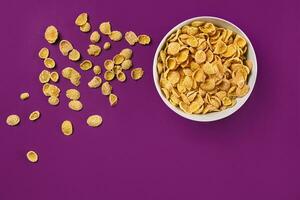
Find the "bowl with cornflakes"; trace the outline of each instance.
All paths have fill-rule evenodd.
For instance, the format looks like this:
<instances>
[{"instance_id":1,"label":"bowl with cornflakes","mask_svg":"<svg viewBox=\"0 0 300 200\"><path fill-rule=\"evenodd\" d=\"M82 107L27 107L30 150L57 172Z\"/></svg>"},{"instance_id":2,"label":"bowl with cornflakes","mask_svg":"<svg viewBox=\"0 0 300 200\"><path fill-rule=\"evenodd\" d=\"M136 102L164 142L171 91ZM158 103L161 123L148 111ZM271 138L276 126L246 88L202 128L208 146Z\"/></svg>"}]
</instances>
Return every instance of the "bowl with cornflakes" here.
<instances>
[{"instance_id":1,"label":"bowl with cornflakes","mask_svg":"<svg viewBox=\"0 0 300 200\"><path fill-rule=\"evenodd\" d=\"M242 107L249 97L253 90L256 81L257 71L257 64L256 55L252 44L248 37L239 27L228 21L217 17L207 16L202 16L189 19L180 23L173 28L164 36L157 49L154 57L153 66L153 75L155 86L160 97L167 106L176 113L184 118L196 121L207 122L219 120L229 116Z\"/></svg>"}]
</instances>

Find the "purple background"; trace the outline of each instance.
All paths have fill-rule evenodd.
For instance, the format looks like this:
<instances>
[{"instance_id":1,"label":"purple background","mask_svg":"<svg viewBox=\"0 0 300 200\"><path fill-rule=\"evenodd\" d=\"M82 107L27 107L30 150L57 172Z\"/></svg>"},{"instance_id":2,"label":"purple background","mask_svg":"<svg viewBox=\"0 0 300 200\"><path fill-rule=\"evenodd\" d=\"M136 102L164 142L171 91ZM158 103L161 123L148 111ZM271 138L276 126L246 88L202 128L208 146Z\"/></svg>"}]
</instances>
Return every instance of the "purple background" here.
<instances>
[{"instance_id":1,"label":"purple background","mask_svg":"<svg viewBox=\"0 0 300 200\"><path fill-rule=\"evenodd\" d=\"M0 16L1 20L0 45L1 64L0 145L1 158L0 165L0 200L39 199L47 200L60 199L94 199L115 200L119 199L146 200L150 199L161 200L203 199L208 200L258 200L262 199L283 200L293 200L300 199L300 179L299 78L299 20L299 3L295 1L266 2L255 0L245 2L237 0L231 1L203 1L189 0L181 2L151 1L35 1L11 1L2 2ZM200 123L189 121L175 114L166 107L156 92L152 77L152 61L157 45L162 38L173 26L186 19L202 15L210 15L224 18L236 24L249 36L256 50L258 62L258 77L254 91L248 101L238 112L226 119L211 123ZM113 80L114 91L120 98L118 105L111 109L106 98L99 91L87 88L87 81L93 76L91 71L84 73L80 87L84 108L81 113L68 110L64 91L72 86L68 81L61 79L59 85L63 91L60 105L56 107L48 105L47 98L43 96L37 76L44 67L37 55L39 49L44 46L49 48L59 71L66 66L78 67L78 63L73 63L61 55L56 44L51 46L42 38L46 25L54 24L60 32L62 37L71 41L82 54L84 58L88 58L86 51L89 41L89 34L81 33L74 23L76 16L83 11L88 11L93 30L97 30L100 22L109 20L113 28L123 32L132 30L138 33L146 33L152 35L153 43L149 47L134 46L134 60L135 67L144 67L145 77L138 82L128 79L125 85ZM91 60L101 66L105 58L109 58L128 45L124 42L112 42L112 49ZM60 124L65 118L73 121L75 129L73 136L69 137L63 136L60 131ZM91 114L101 114L104 120L101 127L94 129L87 126L84 120ZM5 123L6 116L14 112L21 116L23 122L17 127L8 127ZM26 160L25 153L32 148L39 153L40 159L37 164L31 164ZM42 115L41 119L34 123L27 120L29 112L40 109ZM20 101L18 95L24 91L29 91L31 95L30 99L24 102ZM102 37L101 44L109 39Z\"/></svg>"}]
</instances>

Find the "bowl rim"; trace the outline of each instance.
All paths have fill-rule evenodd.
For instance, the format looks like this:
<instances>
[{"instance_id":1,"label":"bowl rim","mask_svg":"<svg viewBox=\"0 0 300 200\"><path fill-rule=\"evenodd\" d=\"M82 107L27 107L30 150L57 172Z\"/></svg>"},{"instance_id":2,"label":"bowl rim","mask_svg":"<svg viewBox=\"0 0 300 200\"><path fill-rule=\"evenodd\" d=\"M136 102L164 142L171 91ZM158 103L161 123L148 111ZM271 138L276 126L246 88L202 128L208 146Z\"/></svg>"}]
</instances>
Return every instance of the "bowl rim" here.
<instances>
[{"instance_id":1,"label":"bowl rim","mask_svg":"<svg viewBox=\"0 0 300 200\"><path fill-rule=\"evenodd\" d=\"M245 103L251 95L254 88L256 82L258 66L257 65L257 60L255 50L250 40L246 34L238 26L227 20L222 18L211 16L200 16L196 17L192 17L181 22L172 28L165 35L157 47L154 57L153 62L153 80L157 91L159 95L162 100L172 111L176 113L182 117L193 121L204 122L208 122L217 121L228 117L240 109ZM252 49L253 53L253 66L250 77L251 76L253 81L253 85L251 85L249 92L243 97L239 99L240 103L234 106L223 111L210 113L205 115L201 115L189 114L182 111L177 107L176 107L169 102L162 93L160 86L157 80L159 78L157 70L157 59L160 51L165 43L166 39L175 31L179 28L193 21L198 20L202 20L216 20L227 24L233 27L242 33L247 42L250 47L247 49ZM215 115L215 117L206 117L209 115ZM217 112L219 115L216 115ZM223 112L226 111L228 112ZM224 114L219 114L222 113Z\"/></svg>"}]
</instances>

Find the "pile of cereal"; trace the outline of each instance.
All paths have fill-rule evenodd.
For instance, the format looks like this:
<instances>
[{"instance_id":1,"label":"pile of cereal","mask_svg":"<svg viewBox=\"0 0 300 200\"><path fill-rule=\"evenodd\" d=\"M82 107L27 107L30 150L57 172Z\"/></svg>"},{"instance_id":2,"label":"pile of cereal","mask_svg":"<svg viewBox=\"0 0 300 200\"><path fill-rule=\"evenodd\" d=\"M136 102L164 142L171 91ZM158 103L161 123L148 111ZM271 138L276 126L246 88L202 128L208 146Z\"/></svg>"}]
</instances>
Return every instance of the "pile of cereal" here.
<instances>
[{"instance_id":1,"label":"pile of cereal","mask_svg":"<svg viewBox=\"0 0 300 200\"><path fill-rule=\"evenodd\" d=\"M157 70L159 75L159 82L162 92L171 104L179 108L186 113L193 114L208 114L206 113L221 111L236 104L236 98L242 97L248 93L249 89L247 81L252 68L252 62L246 58L247 48L247 43L244 38L228 29L218 27L211 23L200 21L193 21L192 23L181 28L167 38L165 45L159 54L157 66Z\"/></svg>"},{"instance_id":2,"label":"pile of cereal","mask_svg":"<svg viewBox=\"0 0 300 200\"><path fill-rule=\"evenodd\" d=\"M48 99L48 103L53 106L59 105L60 99L59 99L61 90L57 84L61 75L64 79L68 79L73 87L65 91L65 95L69 100L68 107L74 111L80 111L85 107L80 100L80 92L76 89L81 83L81 73L92 69L94 76L87 84L88 88L97 89L108 98L109 106L115 106L118 101L118 96L113 93L113 88L110 82L115 79L121 82L125 82L127 78L124 71L131 70L130 75L133 80L137 80L141 79L144 73L143 69L139 67L133 68L132 56L133 52L130 48L125 48L118 53L111 59L106 59L103 65L106 70L102 73L102 67L87 59L82 59L82 55L73 45L69 40L61 38L59 32L55 26L51 25L46 28L44 35L45 40L50 44L54 45L58 44L58 47L62 55L66 57L73 62L81 61L79 65L81 72L72 67L66 67L59 72L55 71L56 63L54 59L50 57L50 52L48 48L44 47L39 50L38 55L43 61L45 68L40 73L38 78L42 86L42 92ZM91 43L87 49L87 55L95 57L101 54L102 49L98 44L101 39L101 34L108 37L113 42L122 41L123 35L119 30L112 30L110 22L104 22L99 25L99 31L96 30L91 33L89 39ZM125 32L125 39L128 44L132 46L138 43L142 45L147 45L152 41L148 35L142 34L138 36L132 31ZM89 18L87 13L81 13L76 18L75 23L79 28L81 32L88 33L92 28L89 22ZM99 127L103 121L102 116L95 114L91 114L86 120L86 124L91 127ZM73 134L73 123L66 119L61 124L60 130L64 135L69 136ZM20 117L16 114L12 114L7 117L6 122L9 126L17 126L21 121ZM38 155L34 150L29 150L26 155L28 160L34 163L38 161ZM32 121L37 121L42 114L38 111L33 111L28 118ZM19 95L21 100L27 100L30 96L27 91ZM102 45L104 50L109 50L111 46L111 42L106 42ZM101 73L103 74L103 78L100 77Z\"/></svg>"}]
</instances>

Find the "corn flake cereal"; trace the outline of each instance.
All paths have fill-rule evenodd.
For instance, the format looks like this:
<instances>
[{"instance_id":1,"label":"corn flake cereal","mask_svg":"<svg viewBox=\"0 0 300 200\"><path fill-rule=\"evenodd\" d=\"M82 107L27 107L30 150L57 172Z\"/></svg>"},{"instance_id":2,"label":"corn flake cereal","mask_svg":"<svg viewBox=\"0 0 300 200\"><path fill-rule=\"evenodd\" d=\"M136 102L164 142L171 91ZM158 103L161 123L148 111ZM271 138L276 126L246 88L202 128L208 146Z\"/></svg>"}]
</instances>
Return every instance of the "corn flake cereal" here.
<instances>
[{"instance_id":1,"label":"corn flake cereal","mask_svg":"<svg viewBox=\"0 0 300 200\"><path fill-rule=\"evenodd\" d=\"M68 105L70 109L75 110L73 111L78 111L82 110L83 106L83 104L78 100L71 100Z\"/></svg>"},{"instance_id":2,"label":"corn flake cereal","mask_svg":"<svg viewBox=\"0 0 300 200\"><path fill-rule=\"evenodd\" d=\"M122 38L122 33L119 31L112 31L110 35L109 34L109 38L113 41L120 41Z\"/></svg>"},{"instance_id":3,"label":"corn flake cereal","mask_svg":"<svg viewBox=\"0 0 300 200\"><path fill-rule=\"evenodd\" d=\"M185 112L191 114L206 114L212 112L217 112L225 109L234 106L238 97L242 97L248 93L250 89L247 83L248 77L251 72L252 67L251 62L246 58L247 47L247 43L244 38L228 29L218 27L213 24L202 21L193 21L192 23L182 27L168 37L164 46L159 54L157 65L157 71L159 75L159 83L163 94L169 101L173 105Z\"/></svg>"},{"instance_id":4,"label":"corn flake cereal","mask_svg":"<svg viewBox=\"0 0 300 200\"><path fill-rule=\"evenodd\" d=\"M102 83L102 79L100 77L96 76L95 76L88 82L88 86L91 88L96 88L100 87L101 83Z\"/></svg>"},{"instance_id":5,"label":"corn flake cereal","mask_svg":"<svg viewBox=\"0 0 300 200\"><path fill-rule=\"evenodd\" d=\"M75 21L75 24L78 26L82 26L87 23L88 19L88 14L86 13L82 13L78 15Z\"/></svg>"},{"instance_id":6,"label":"corn flake cereal","mask_svg":"<svg viewBox=\"0 0 300 200\"><path fill-rule=\"evenodd\" d=\"M79 86L81 77L80 73L73 68L71 67L67 67L63 69L62 72L62 76L67 79L69 79L72 84L76 86Z\"/></svg>"},{"instance_id":7,"label":"corn flake cereal","mask_svg":"<svg viewBox=\"0 0 300 200\"><path fill-rule=\"evenodd\" d=\"M95 43L99 42L101 37L98 31L93 31L91 35L90 36L90 41L93 43Z\"/></svg>"},{"instance_id":8,"label":"corn flake cereal","mask_svg":"<svg viewBox=\"0 0 300 200\"><path fill-rule=\"evenodd\" d=\"M151 38L147 35L143 34L138 36L138 40L139 44L146 45L147 45L151 42Z\"/></svg>"},{"instance_id":9,"label":"corn flake cereal","mask_svg":"<svg viewBox=\"0 0 300 200\"><path fill-rule=\"evenodd\" d=\"M67 120L66 120L62 122L61 126L61 130L64 135L69 136L73 134L73 126L71 121Z\"/></svg>"},{"instance_id":10,"label":"corn flake cereal","mask_svg":"<svg viewBox=\"0 0 300 200\"><path fill-rule=\"evenodd\" d=\"M107 70L111 70L109 71L113 70L114 66L114 64L115 64L113 60L108 59L104 61L104 68Z\"/></svg>"},{"instance_id":11,"label":"corn flake cereal","mask_svg":"<svg viewBox=\"0 0 300 200\"><path fill-rule=\"evenodd\" d=\"M74 61L74 62L79 60L81 56L78 50L74 49L72 49L69 53L68 58L70 59L68 60Z\"/></svg>"},{"instance_id":12,"label":"corn flake cereal","mask_svg":"<svg viewBox=\"0 0 300 200\"><path fill-rule=\"evenodd\" d=\"M31 121L35 121L40 118L40 112L38 111L33 111L29 116L29 120Z\"/></svg>"},{"instance_id":13,"label":"corn flake cereal","mask_svg":"<svg viewBox=\"0 0 300 200\"><path fill-rule=\"evenodd\" d=\"M37 162L39 158L38 159L38 154L34 151L30 150L32 151L28 151L26 154L27 160L33 163L36 163Z\"/></svg>"},{"instance_id":14,"label":"corn flake cereal","mask_svg":"<svg viewBox=\"0 0 300 200\"><path fill-rule=\"evenodd\" d=\"M131 71L131 76L133 80L137 80L141 79L144 73L143 69L141 68L136 68L132 70Z\"/></svg>"},{"instance_id":15,"label":"corn flake cereal","mask_svg":"<svg viewBox=\"0 0 300 200\"><path fill-rule=\"evenodd\" d=\"M120 55L121 55L126 59L131 59L132 55L132 50L128 48L124 48L126 49L121 50Z\"/></svg>"},{"instance_id":16,"label":"corn flake cereal","mask_svg":"<svg viewBox=\"0 0 300 200\"><path fill-rule=\"evenodd\" d=\"M110 49L111 45L110 42L105 42L103 46L103 49L107 50Z\"/></svg>"},{"instance_id":17,"label":"corn flake cereal","mask_svg":"<svg viewBox=\"0 0 300 200\"><path fill-rule=\"evenodd\" d=\"M20 98L21 100L25 100L29 98L30 96L28 92L25 92L20 94Z\"/></svg>"},{"instance_id":18,"label":"corn flake cereal","mask_svg":"<svg viewBox=\"0 0 300 200\"><path fill-rule=\"evenodd\" d=\"M86 71L92 68L93 66L91 61L89 60L85 60L80 63L80 68L85 71Z\"/></svg>"},{"instance_id":19,"label":"corn flake cereal","mask_svg":"<svg viewBox=\"0 0 300 200\"><path fill-rule=\"evenodd\" d=\"M110 81L114 79L115 75L116 74L112 71L105 71L104 76L105 80Z\"/></svg>"},{"instance_id":20,"label":"corn flake cereal","mask_svg":"<svg viewBox=\"0 0 300 200\"><path fill-rule=\"evenodd\" d=\"M46 29L45 34L44 32L44 37L48 42L48 43L52 44L55 43L58 38L58 32L55 26L51 25L50 27L49 25Z\"/></svg>"},{"instance_id":21,"label":"corn flake cereal","mask_svg":"<svg viewBox=\"0 0 300 200\"><path fill-rule=\"evenodd\" d=\"M48 58L44 59L44 64L47 68L51 69L55 67L55 61L51 58Z\"/></svg>"},{"instance_id":22,"label":"corn flake cereal","mask_svg":"<svg viewBox=\"0 0 300 200\"><path fill-rule=\"evenodd\" d=\"M14 114L10 115L9 115L6 120L6 123L10 126L15 126L19 124L20 122L20 117L18 115Z\"/></svg>"},{"instance_id":23,"label":"corn flake cereal","mask_svg":"<svg viewBox=\"0 0 300 200\"><path fill-rule=\"evenodd\" d=\"M65 56L66 56L70 53L69 52L73 50L73 47L71 43L67 40L61 40L59 44L59 49L61 53Z\"/></svg>"},{"instance_id":24,"label":"corn flake cereal","mask_svg":"<svg viewBox=\"0 0 300 200\"><path fill-rule=\"evenodd\" d=\"M51 105L55 106L59 104L59 98L55 96L50 96L48 99L48 103Z\"/></svg>"},{"instance_id":25,"label":"corn flake cereal","mask_svg":"<svg viewBox=\"0 0 300 200\"><path fill-rule=\"evenodd\" d=\"M45 47L41 48L38 54L39 56L39 58L44 59L48 58L49 54L49 49Z\"/></svg>"},{"instance_id":26,"label":"corn flake cereal","mask_svg":"<svg viewBox=\"0 0 300 200\"><path fill-rule=\"evenodd\" d=\"M85 23L84 25L80 26L80 31L86 33L90 31L91 30L91 26L89 22Z\"/></svg>"},{"instance_id":27,"label":"corn flake cereal","mask_svg":"<svg viewBox=\"0 0 300 200\"><path fill-rule=\"evenodd\" d=\"M131 46L136 45L134 44L138 42L138 38L136 34L132 31L128 31L130 32L126 32L125 35L125 39Z\"/></svg>"},{"instance_id":28,"label":"corn flake cereal","mask_svg":"<svg viewBox=\"0 0 300 200\"><path fill-rule=\"evenodd\" d=\"M80 97L80 92L78 90L74 89L70 89L66 90L66 97L70 99L71 100L78 100Z\"/></svg>"},{"instance_id":29,"label":"corn flake cereal","mask_svg":"<svg viewBox=\"0 0 300 200\"><path fill-rule=\"evenodd\" d=\"M100 24L99 28L100 32L104 34L105 35L110 35L111 33L111 27L110 22L104 22Z\"/></svg>"},{"instance_id":30,"label":"corn flake cereal","mask_svg":"<svg viewBox=\"0 0 300 200\"><path fill-rule=\"evenodd\" d=\"M50 77L51 81L56 82L59 80L59 74L55 71L54 71L50 73Z\"/></svg>"},{"instance_id":31,"label":"corn flake cereal","mask_svg":"<svg viewBox=\"0 0 300 200\"><path fill-rule=\"evenodd\" d=\"M97 46L99 45L94 45L93 44L89 45L89 48L87 49L87 53L92 56L98 56L101 52L101 47Z\"/></svg>"},{"instance_id":32,"label":"corn flake cereal","mask_svg":"<svg viewBox=\"0 0 300 200\"><path fill-rule=\"evenodd\" d=\"M128 59L124 60L121 64L122 71L123 70L127 70L131 68L132 66L132 61L133 60Z\"/></svg>"},{"instance_id":33,"label":"corn flake cereal","mask_svg":"<svg viewBox=\"0 0 300 200\"><path fill-rule=\"evenodd\" d=\"M122 63L125 59L123 55L119 54L118 54L114 56L113 59L115 65L117 65L122 64Z\"/></svg>"},{"instance_id":34,"label":"corn flake cereal","mask_svg":"<svg viewBox=\"0 0 300 200\"><path fill-rule=\"evenodd\" d=\"M99 65L95 65L93 68L93 71L95 75L97 75L101 74L101 67Z\"/></svg>"},{"instance_id":35,"label":"corn flake cereal","mask_svg":"<svg viewBox=\"0 0 300 200\"><path fill-rule=\"evenodd\" d=\"M115 106L117 104L118 100L118 98L115 94L111 93L109 96L109 101L111 106Z\"/></svg>"},{"instance_id":36,"label":"corn flake cereal","mask_svg":"<svg viewBox=\"0 0 300 200\"><path fill-rule=\"evenodd\" d=\"M51 77L51 73L47 70L43 70L40 74L39 76L39 80L41 83L45 83L49 82L49 81Z\"/></svg>"},{"instance_id":37,"label":"corn flake cereal","mask_svg":"<svg viewBox=\"0 0 300 200\"><path fill-rule=\"evenodd\" d=\"M87 124L92 127L97 127L101 125L103 121L102 117L99 115L92 115L88 117L87 120Z\"/></svg>"},{"instance_id":38,"label":"corn flake cereal","mask_svg":"<svg viewBox=\"0 0 300 200\"><path fill-rule=\"evenodd\" d=\"M108 96L110 93L111 95L112 87L109 83L110 82L104 82L101 87L102 94L106 96Z\"/></svg>"}]
</instances>

